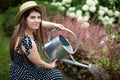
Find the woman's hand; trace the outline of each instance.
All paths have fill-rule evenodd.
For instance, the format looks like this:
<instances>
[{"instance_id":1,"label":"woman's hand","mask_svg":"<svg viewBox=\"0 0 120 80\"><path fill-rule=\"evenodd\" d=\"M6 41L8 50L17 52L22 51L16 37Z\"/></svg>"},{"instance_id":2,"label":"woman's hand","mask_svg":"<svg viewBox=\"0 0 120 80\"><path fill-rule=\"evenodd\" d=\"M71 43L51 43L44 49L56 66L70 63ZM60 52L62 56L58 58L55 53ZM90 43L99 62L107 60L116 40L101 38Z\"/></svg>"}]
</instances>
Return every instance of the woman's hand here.
<instances>
[{"instance_id":1,"label":"woman's hand","mask_svg":"<svg viewBox=\"0 0 120 80\"><path fill-rule=\"evenodd\" d=\"M56 67L56 63L57 59L53 60L53 61L49 63L53 69L54 68Z\"/></svg>"},{"instance_id":2,"label":"woman's hand","mask_svg":"<svg viewBox=\"0 0 120 80\"><path fill-rule=\"evenodd\" d=\"M61 29L65 28L63 25L58 23L54 23L54 27L57 29Z\"/></svg>"}]
</instances>

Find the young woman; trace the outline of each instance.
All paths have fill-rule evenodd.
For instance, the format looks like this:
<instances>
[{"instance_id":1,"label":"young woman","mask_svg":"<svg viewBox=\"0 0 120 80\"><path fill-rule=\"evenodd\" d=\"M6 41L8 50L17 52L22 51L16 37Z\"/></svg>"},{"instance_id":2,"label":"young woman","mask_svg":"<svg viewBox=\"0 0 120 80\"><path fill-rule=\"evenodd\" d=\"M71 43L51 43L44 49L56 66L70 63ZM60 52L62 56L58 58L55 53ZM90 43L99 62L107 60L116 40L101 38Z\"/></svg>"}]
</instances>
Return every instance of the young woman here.
<instances>
[{"instance_id":1,"label":"young woman","mask_svg":"<svg viewBox=\"0 0 120 80\"><path fill-rule=\"evenodd\" d=\"M16 28L12 36L10 44L10 54L12 62L11 62L9 75L9 79L12 80L62 80L62 75L60 71L56 69L54 69L56 65L56 60L55 60L52 62L48 63L42 60L40 55L39 54L38 47L40 50L40 52L45 52L42 50L43 44L43 39L42 28L45 27L54 27L62 29L63 27L65 27L60 24L44 21L42 21L42 17L44 12L45 12L45 7L43 6L37 5L37 3L33 1L29 1L24 3L20 6L20 9L16 16L16 20L19 24Z\"/></svg>"}]
</instances>

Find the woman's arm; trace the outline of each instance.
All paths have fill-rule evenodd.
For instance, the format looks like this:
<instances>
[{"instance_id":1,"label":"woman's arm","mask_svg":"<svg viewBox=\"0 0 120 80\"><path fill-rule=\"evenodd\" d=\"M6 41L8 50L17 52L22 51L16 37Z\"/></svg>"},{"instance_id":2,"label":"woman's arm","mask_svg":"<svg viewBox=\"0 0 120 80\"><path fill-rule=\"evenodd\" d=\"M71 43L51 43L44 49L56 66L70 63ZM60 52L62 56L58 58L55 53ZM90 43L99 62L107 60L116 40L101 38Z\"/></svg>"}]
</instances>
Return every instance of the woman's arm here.
<instances>
[{"instance_id":1,"label":"woman's arm","mask_svg":"<svg viewBox=\"0 0 120 80\"><path fill-rule=\"evenodd\" d=\"M42 26L45 27L56 28L61 29L65 27L61 24L52 22L44 21L43 19L42 24Z\"/></svg>"},{"instance_id":2,"label":"woman's arm","mask_svg":"<svg viewBox=\"0 0 120 80\"><path fill-rule=\"evenodd\" d=\"M56 60L52 61L54 62L48 63L42 60L37 49L36 43L32 40L31 39L32 43L32 45L31 43L32 47L33 48L29 49L30 54L28 55L27 56L30 61L34 64L39 67L43 67L44 68L50 69L54 68L56 64ZM22 46L23 51L26 52L25 48L26 47ZM29 45L28 44L28 46L29 46Z\"/></svg>"}]
</instances>

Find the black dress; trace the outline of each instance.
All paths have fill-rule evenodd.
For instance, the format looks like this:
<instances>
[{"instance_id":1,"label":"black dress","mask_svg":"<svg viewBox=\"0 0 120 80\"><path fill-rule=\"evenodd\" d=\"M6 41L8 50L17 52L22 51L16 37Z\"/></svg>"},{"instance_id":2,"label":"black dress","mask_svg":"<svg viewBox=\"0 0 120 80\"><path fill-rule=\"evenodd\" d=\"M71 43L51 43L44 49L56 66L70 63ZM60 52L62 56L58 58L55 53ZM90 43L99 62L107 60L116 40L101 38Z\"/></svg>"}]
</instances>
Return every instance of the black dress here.
<instances>
[{"instance_id":1,"label":"black dress","mask_svg":"<svg viewBox=\"0 0 120 80\"><path fill-rule=\"evenodd\" d=\"M29 60L28 59L27 57L30 53L30 51L29 51L32 47L32 43L30 37L25 34L24 34L21 41L22 46L24 46L26 51L25 55L23 55L19 54L19 46L17 46L16 50L14 52L14 60L11 62L9 76L9 80L62 80L62 76L61 72L57 69L49 69L38 67L35 65Z\"/></svg>"}]
</instances>

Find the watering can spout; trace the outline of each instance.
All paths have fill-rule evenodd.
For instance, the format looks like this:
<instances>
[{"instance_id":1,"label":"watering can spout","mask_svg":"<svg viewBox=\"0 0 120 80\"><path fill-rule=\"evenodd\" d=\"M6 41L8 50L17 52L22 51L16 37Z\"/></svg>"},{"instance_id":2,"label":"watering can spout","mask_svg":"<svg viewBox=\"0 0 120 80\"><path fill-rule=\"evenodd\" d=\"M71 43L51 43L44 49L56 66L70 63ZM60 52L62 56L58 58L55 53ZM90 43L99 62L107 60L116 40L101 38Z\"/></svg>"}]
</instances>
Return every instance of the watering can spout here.
<instances>
[{"instance_id":1,"label":"watering can spout","mask_svg":"<svg viewBox=\"0 0 120 80\"><path fill-rule=\"evenodd\" d=\"M66 59L61 59L61 61L67 63L78 66L88 68L90 66L80 63L79 62Z\"/></svg>"}]
</instances>

